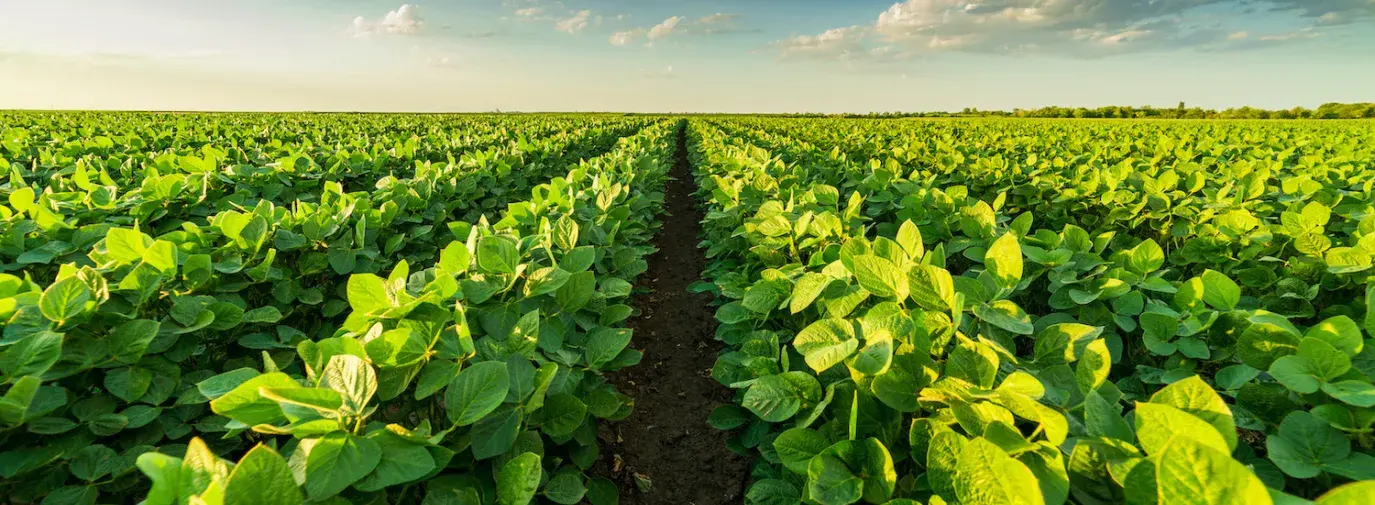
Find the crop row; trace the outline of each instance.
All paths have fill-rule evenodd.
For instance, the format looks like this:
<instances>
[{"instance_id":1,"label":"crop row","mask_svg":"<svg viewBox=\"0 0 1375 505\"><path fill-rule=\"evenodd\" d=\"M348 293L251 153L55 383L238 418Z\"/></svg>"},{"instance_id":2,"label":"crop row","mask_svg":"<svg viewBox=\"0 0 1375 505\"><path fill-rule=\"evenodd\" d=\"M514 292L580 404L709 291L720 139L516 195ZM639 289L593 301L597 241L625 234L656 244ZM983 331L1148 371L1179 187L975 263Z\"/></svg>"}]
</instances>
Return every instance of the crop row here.
<instances>
[{"instance_id":1,"label":"crop row","mask_svg":"<svg viewBox=\"0 0 1375 505\"><path fill-rule=\"evenodd\" d=\"M741 428L733 443L758 455L748 499L757 504L950 503L1294 503L1322 495L1319 503L1364 503L1374 494L1371 483L1340 485L1375 478L1371 432L1375 414L1375 352L1370 346L1362 224L1369 214L1363 175L1373 168L1362 144L1372 133L1356 126L1317 145L1310 141L1328 132L1293 125L1264 137L1232 124L1194 131L1177 124L1153 125L1165 132L1145 140L1115 125L1094 123L896 122L887 128L910 129L869 152L854 124L758 119L693 121L688 140L708 214L704 226L710 267L701 288L720 295L718 339L730 346L712 371L719 381L737 390L738 405L712 413L718 428Z\"/></svg>"},{"instance_id":2,"label":"crop row","mask_svg":"<svg viewBox=\"0 0 1375 505\"><path fill-rule=\"evenodd\" d=\"M630 401L601 380L600 371L638 362L619 323L632 312L623 301L648 252L673 124L660 120L599 121L539 140L523 140L508 148L441 164L417 160L409 178L363 167L334 169L312 162L259 167L178 151L127 155L73 154L65 168L13 164L3 231L22 277L0 273L0 316L6 320L0 351L0 480L0 493L14 500L57 503L131 500L147 494L148 503L187 503L194 494L207 503L286 503L302 497L360 502L474 495L521 504L517 491L496 492L497 476L508 466L554 501L575 503L589 482L580 473L597 458L594 418L624 417ZM239 454L257 444L236 467L214 456ZM376 181L348 192L344 188L368 174ZM280 480L282 455L294 470ZM264 195L273 180L288 188ZM51 153L58 146L16 148Z\"/></svg>"}]
</instances>

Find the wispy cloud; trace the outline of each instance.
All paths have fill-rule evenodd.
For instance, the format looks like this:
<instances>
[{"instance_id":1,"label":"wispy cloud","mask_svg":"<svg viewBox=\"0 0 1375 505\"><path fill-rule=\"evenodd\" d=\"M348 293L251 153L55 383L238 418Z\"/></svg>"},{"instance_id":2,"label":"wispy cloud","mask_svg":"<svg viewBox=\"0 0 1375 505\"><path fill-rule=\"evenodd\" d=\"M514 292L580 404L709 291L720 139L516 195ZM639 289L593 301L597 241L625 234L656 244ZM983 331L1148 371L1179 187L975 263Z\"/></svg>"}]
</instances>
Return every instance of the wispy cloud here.
<instances>
[{"instance_id":1,"label":"wispy cloud","mask_svg":"<svg viewBox=\"0 0 1375 505\"><path fill-rule=\"evenodd\" d=\"M907 0L893 4L877 16L873 24L832 29L820 34L797 36L770 44L785 58L804 56L851 60L863 55L881 55L887 57L909 57L946 52L1049 54L1092 58L1148 51L1188 49L1215 50L1253 46L1263 39L1265 44L1297 42L1317 36L1311 32L1292 36L1243 34L1201 21L1200 8L1231 10L1239 17L1259 5L1268 6L1268 12L1287 12L1299 22L1318 26L1375 16L1375 0L1095 0L999 0L980 2L965 0Z\"/></svg>"},{"instance_id":2,"label":"wispy cloud","mask_svg":"<svg viewBox=\"0 0 1375 505\"><path fill-rule=\"evenodd\" d=\"M353 21L349 29L350 33L359 37L366 37L377 34L404 35L415 35L422 32L426 24L421 16L419 7L411 4L404 4L397 9L389 12L379 20L373 21L363 16L357 16Z\"/></svg>"},{"instance_id":3,"label":"wispy cloud","mask_svg":"<svg viewBox=\"0 0 1375 505\"><path fill-rule=\"evenodd\" d=\"M581 10L569 17L559 21L555 24L555 28L559 31L565 32L571 34L576 34L588 26L592 11L588 10Z\"/></svg>"},{"instance_id":4,"label":"wispy cloud","mask_svg":"<svg viewBox=\"0 0 1375 505\"><path fill-rule=\"evenodd\" d=\"M741 27L735 22L743 16L737 14L718 13L693 20L689 20L683 16L670 16L652 27L639 27L614 33L609 40L613 45L622 46L627 45L641 38L646 39L646 46L653 46L656 41L683 35L712 35L732 33L742 33L748 31Z\"/></svg>"}]
</instances>

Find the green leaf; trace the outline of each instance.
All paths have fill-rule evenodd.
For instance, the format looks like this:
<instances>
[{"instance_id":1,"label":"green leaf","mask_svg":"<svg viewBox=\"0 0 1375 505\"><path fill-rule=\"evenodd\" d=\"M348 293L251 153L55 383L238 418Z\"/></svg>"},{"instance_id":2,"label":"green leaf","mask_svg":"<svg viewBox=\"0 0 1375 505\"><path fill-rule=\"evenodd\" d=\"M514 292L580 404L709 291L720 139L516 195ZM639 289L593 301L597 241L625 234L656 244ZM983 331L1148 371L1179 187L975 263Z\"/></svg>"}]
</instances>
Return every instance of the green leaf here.
<instances>
[{"instance_id":1,"label":"green leaf","mask_svg":"<svg viewBox=\"0 0 1375 505\"><path fill-rule=\"evenodd\" d=\"M841 458L827 454L821 454L810 460L808 467L808 496L813 500L822 505L846 505L856 503L861 499L863 491L863 480L852 473Z\"/></svg>"},{"instance_id":2,"label":"green leaf","mask_svg":"<svg viewBox=\"0 0 1375 505\"><path fill-rule=\"evenodd\" d=\"M1110 354L1105 339L1096 339L1086 346L1085 351L1075 370L1075 378L1081 392L1086 393L1095 390L1107 381L1112 363Z\"/></svg>"},{"instance_id":3,"label":"green leaf","mask_svg":"<svg viewBox=\"0 0 1375 505\"><path fill-rule=\"evenodd\" d=\"M1279 382L1292 391L1304 394L1310 394L1319 390L1321 382L1310 360L1301 356L1284 356L1275 360L1268 372Z\"/></svg>"},{"instance_id":4,"label":"green leaf","mask_svg":"<svg viewBox=\"0 0 1375 505\"><path fill-rule=\"evenodd\" d=\"M892 262L879 256L865 254L853 257L853 263L854 273L860 286L875 296L894 299L899 302L905 300L908 294L908 281L905 275L901 274Z\"/></svg>"},{"instance_id":5,"label":"green leaf","mask_svg":"<svg viewBox=\"0 0 1375 505\"><path fill-rule=\"evenodd\" d=\"M1036 332L1029 316L1015 303L1009 300L996 300L986 304L975 305L973 309L974 315L985 322L1013 333L1021 335L1030 335Z\"/></svg>"},{"instance_id":6,"label":"green leaf","mask_svg":"<svg viewBox=\"0 0 1375 505\"><path fill-rule=\"evenodd\" d=\"M1193 415L1212 425L1227 442L1229 452L1236 447L1237 441L1236 426L1230 409L1219 394L1198 376L1194 375L1186 379L1174 382L1152 395L1150 402L1174 407Z\"/></svg>"},{"instance_id":7,"label":"green leaf","mask_svg":"<svg viewBox=\"0 0 1375 505\"><path fill-rule=\"evenodd\" d=\"M990 245L984 256L984 264L986 269L994 278L1002 289L1011 289L1017 286L1023 276L1023 258L1017 236L1010 232L1001 236Z\"/></svg>"},{"instance_id":8,"label":"green leaf","mask_svg":"<svg viewBox=\"0 0 1375 505\"><path fill-rule=\"evenodd\" d=\"M394 300L389 296L386 283L382 278L372 274L355 274L350 276L347 285L347 297L351 309L359 313L371 315L395 306Z\"/></svg>"},{"instance_id":9,"label":"green leaf","mask_svg":"<svg viewBox=\"0 0 1375 505\"><path fill-rule=\"evenodd\" d=\"M817 431L805 428L794 428L783 431L773 442L773 448L784 466L795 473L806 474L811 460L831 445L824 435Z\"/></svg>"},{"instance_id":10,"label":"green leaf","mask_svg":"<svg viewBox=\"0 0 1375 505\"><path fill-rule=\"evenodd\" d=\"M905 220L899 227L896 237L896 241L905 251L910 259L919 260L925 255L923 239L919 228L910 220Z\"/></svg>"},{"instance_id":11,"label":"green leaf","mask_svg":"<svg viewBox=\"0 0 1375 505\"><path fill-rule=\"evenodd\" d=\"M39 307L43 315L50 320L60 323L80 314L91 297L91 292L86 283L76 276L70 276L51 285L43 292L39 301Z\"/></svg>"},{"instance_id":12,"label":"green leaf","mask_svg":"<svg viewBox=\"0 0 1375 505\"><path fill-rule=\"evenodd\" d=\"M471 253L463 243L458 241L453 241L441 251L440 257L439 266L451 275L458 275L466 272L471 264Z\"/></svg>"},{"instance_id":13,"label":"green leaf","mask_svg":"<svg viewBox=\"0 0 1375 505\"><path fill-rule=\"evenodd\" d=\"M337 431L326 434L323 438L302 440L296 449L296 453L303 453L304 470L305 479L304 488L312 501L320 501L334 496L365 477L377 467L382 457L382 452L377 442L367 438L358 437L344 432ZM293 466L300 460L294 452L292 459Z\"/></svg>"},{"instance_id":14,"label":"green leaf","mask_svg":"<svg viewBox=\"0 0 1375 505\"><path fill-rule=\"evenodd\" d=\"M393 432L388 429L378 430L368 434L367 438L375 442L382 454L375 469L354 486L358 489L366 492L382 490L386 487L415 481L424 477L437 467L429 451L423 446L407 440Z\"/></svg>"},{"instance_id":15,"label":"green leaf","mask_svg":"<svg viewBox=\"0 0 1375 505\"><path fill-rule=\"evenodd\" d=\"M63 334L47 331L40 331L24 337L0 353L0 372L9 377L31 376L40 376L50 369L57 361L61 357L63 345Z\"/></svg>"},{"instance_id":16,"label":"green leaf","mask_svg":"<svg viewBox=\"0 0 1375 505\"><path fill-rule=\"evenodd\" d=\"M1091 391L1086 394L1084 406L1085 412L1085 426L1089 436L1114 438L1129 443L1134 442L1134 435L1130 427L1120 414L1117 405L1110 403L1096 391Z\"/></svg>"},{"instance_id":17,"label":"green leaf","mask_svg":"<svg viewBox=\"0 0 1375 505\"><path fill-rule=\"evenodd\" d=\"M500 505L529 505L533 500L542 478L541 457L534 453L526 452L508 461L500 470L497 476L497 500Z\"/></svg>"},{"instance_id":18,"label":"green leaf","mask_svg":"<svg viewBox=\"0 0 1375 505\"><path fill-rule=\"evenodd\" d=\"M1367 505L1375 500L1375 481L1366 481L1349 483L1331 490L1321 496L1315 501L1315 505Z\"/></svg>"},{"instance_id":19,"label":"green leaf","mask_svg":"<svg viewBox=\"0 0 1375 505\"><path fill-rule=\"evenodd\" d=\"M587 405L575 395L563 393L549 396L544 403L542 410L542 429L552 437L562 437L570 435L584 423L587 412Z\"/></svg>"},{"instance_id":20,"label":"green leaf","mask_svg":"<svg viewBox=\"0 0 1375 505\"><path fill-rule=\"evenodd\" d=\"M341 354L330 357L319 378L319 384L335 391L341 395L344 401L344 405L349 411L357 413L362 412L378 389L378 379L377 374L371 366L362 358L349 354Z\"/></svg>"},{"instance_id":21,"label":"green leaf","mask_svg":"<svg viewBox=\"0 0 1375 505\"><path fill-rule=\"evenodd\" d=\"M9 205L19 212L27 212L34 207L35 195L35 190L31 187L24 187L13 190L8 197Z\"/></svg>"},{"instance_id":22,"label":"green leaf","mask_svg":"<svg viewBox=\"0 0 1375 505\"><path fill-rule=\"evenodd\" d=\"M577 505L583 498L587 492L584 482L584 478L579 472L565 471L553 476L545 486L543 494L551 501L564 505Z\"/></svg>"},{"instance_id":23,"label":"green leaf","mask_svg":"<svg viewBox=\"0 0 1375 505\"><path fill-rule=\"evenodd\" d=\"M1350 443L1342 434L1327 422L1307 412L1298 411L1288 414L1280 425L1278 433L1266 438L1267 455L1284 473L1296 478L1304 479L1316 477L1321 471L1321 467L1326 464L1335 464L1347 458L1350 453Z\"/></svg>"},{"instance_id":24,"label":"green leaf","mask_svg":"<svg viewBox=\"0 0 1375 505\"><path fill-rule=\"evenodd\" d=\"M504 274L514 274L520 262L518 248L516 242L510 237L494 235L480 238L477 245L477 266L483 273Z\"/></svg>"},{"instance_id":25,"label":"green leaf","mask_svg":"<svg viewBox=\"0 0 1375 505\"><path fill-rule=\"evenodd\" d=\"M273 448L259 443L243 457L233 469L228 478L224 496L224 505L296 505L305 501L287 463Z\"/></svg>"},{"instance_id":26,"label":"green leaf","mask_svg":"<svg viewBox=\"0 0 1375 505\"><path fill-rule=\"evenodd\" d=\"M588 367L594 370L598 370L610 363L626 348L632 337L632 330L627 328L617 328L599 327L587 335L584 352Z\"/></svg>"},{"instance_id":27,"label":"green leaf","mask_svg":"<svg viewBox=\"0 0 1375 505\"><path fill-rule=\"evenodd\" d=\"M578 311L589 303L596 288L596 275L590 271L584 271L570 275L567 281L555 291L555 299L562 311L570 313Z\"/></svg>"},{"instance_id":28,"label":"green leaf","mask_svg":"<svg viewBox=\"0 0 1375 505\"><path fill-rule=\"evenodd\" d=\"M147 494L143 502L148 505L174 505L180 498L182 463L182 459L154 452L146 452L136 458L136 467L153 482ZM249 502L237 501L232 504L237 505L245 505ZM295 505L301 503L299 499L291 503ZM291 481L292 487L295 488L295 482ZM231 503L226 500L226 505Z\"/></svg>"},{"instance_id":29,"label":"green leaf","mask_svg":"<svg viewBox=\"0 0 1375 505\"><path fill-rule=\"evenodd\" d=\"M141 359L151 343L157 336L160 326L159 322L145 319L137 319L123 323L111 330L108 337L110 349L116 359L126 363L133 363Z\"/></svg>"},{"instance_id":30,"label":"green leaf","mask_svg":"<svg viewBox=\"0 0 1375 505\"><path fill-rule=\"evenodd\" d=\"M344 404L344 398L340 393L332 389L320 388L299 388L262 388L258 391L263 397L288 405L299 406L317 410L323 415L340 409Z\"/></svg>"},{"instance_id":31,"label":"green leaf","mask_svg":"<svg viewBox=\"0 0 1375 505\"><path fill-rule=\"evenodd\" d=\"M112 227L106 231L105 242L106 250L110 257L123 264L135 263L142 260L148 246L152 244L152 240L138 230L124 228Z\"/></svg>"},{"instance_id":32,"label":"green leaf","mask_svg":"<svg viewBox=\"0 0 1375 505\"><path fill-rule=\"evenodd\" d=\"M754 505L798 505L801 501L801 489L785 480L770 478L772 479L764 479L754 482L746 492L747 503Z\"/></svg>"},{"instance_id":33,"label":"green leaf","mask_svg":"<svg viewBox=\"0 0 1375 505\"><path fill-rule=\"evenodd\" d=\"M1204 288L1203 301L1217 310L1233 310L1239 301L1241 292L1239 286L1231 279L1225 275L1213 270L1206 270L1201 277Z\"/></svg>"},{"instance_id":34,"label":"green leaf","mask_svg":"<svg viewBox=\"0 0 1375 505\"><path fill-rule=\"evenodd\" d=\"M152 374L149 370L139 367L121 367L110 372L104 377L103 384L107 391L126 402L131 403L144 395L147 391L152 381Z\"/></svg>"},{"instance_id":35,"label":"green leaf","mask_svg":"<svg viewBox=\"0 0 1375 505\"><path fill-rule=\"evenodd\" d=\"M241 383L231 391L210 402L212 411L250 426L261 424L274 424L286 420L279 405L276 401L261 396L260 388L287 388L300 387L296 381L284 373L276 372L256 376Z\"/></svg>"},{"instance_id":36,"label":"green leaf","mask_svg":"<svg viewBox=\"0 0 1375 505\"><path fill-rule=\"evenodd\" d=\"M1364 344L1360 326L1349 317L1342 315L1329 318L1308 329L1304 336L1306 338L1318 338L1350 356L1354 356L1360 353Z\"/></svg>"},{"instance_id":37,"label":"green leaf","mask_svg":"<svg viewBox=\"0 0 1375 505\"><path fill-rule=\"evenodd\" d=\"M955 291L953 279L947 270L929 265L915 265L908 271L908 281L911 298L923 309L938 311L946 311L954 309Z\"/></svg>"},{"instance_id":38,"label":"green leaf","mask_svg":"<svg viewBox=\"0 0 1375 505\"><path fill-rule=\"evenodd\" d=\"M1188 505L1253 505L1270 503L1269 494L1265 486L1246 466L1230 457L1227 453L1205 445L1176 440L1150 459L1154 463L1157 482L1157 495L1161 503Z\"/></svg>"},{"instance_id":39,"label":"green leaf","mask_svg":"<svg viewBox=\"0 0 1375 505\"><path fill-rule=\"evenodd\" d=\"M962 445L955 468L954 485L955 491L962 505L1040 505L1045 504L1036 477L1026 465L1012 458L1000 448L983 438L975 438Z\"/></svg>"},{"instance_id":40,"label":"green leaf","mask_svg":"<svg viewBox=\"0 0 1375 505\"><path fill-rule=\"evenodd\" d=\"M854 323L845 319L831 318L817 321L806 327L794 337L792 344L802 356L810 368L819 373L845 361L859 348L859 341L855 335Z\"/></svg>"},{"instance_id":41,"label":"green leaf","mask_svg":"<svg viewBox=\"0 0 1375 505\"><path fill-rule=\"evenodd\" d=\"M608 479L604 477L593 477L588 484L588 490L586 496L587 501L592 505L619 505L619 491L616 485Z\"/></svg>"},{"instance_id":42,"label":"green leaf","mask_svg":"<svg viewBox=\"0 0 1375 505\"><path fill-rule=\"evenodd\" d=\"M1221 433L1212 425L1200 418L1170 405L1137 402L1134 414L1137 435L1142 449L1149 455L1153 456L1162 452L1177 439L1185 439L1214 448L1225 453L1230 453L1231 447Z\"/></svg>"},{"instance_id":43,"label":"green leaf","mask_svg":"<svg viewBox=\"0 0 1375 505\"><path fill-rule=\"evenodd\" d=\"M1336 399L1344 403L1355 406L1365 408L1375 407L1375 385L1359 380L1345 380L1334 383L1326 383L1322 385L1322 390Z\"/></svg>"},{"instance_id":44,"label":"green leaf","mask_svg":"<svg viewBox=\"0 0 1375 505\"><path fill-rule=\"evenodd\" d=\"M445 387L456 377L460 370L457 362L445 359L435 359L426 363L419 376L416 386L414 396L416 400L422 400L438 392Z\"/></svg>"},{"instance_id":45,"label":"green leaf","mask_svg":"<svg viewBox=\"0 0 1375 505\"><path fill-rule=\"evenodd\" d=\"M800 410L803 400L800 392L793 386L791 382L778 375L767 375L757 379L749 388L740 403L766 422L782 422L792 417Z\"/></svg>"},{"instance_id":46,"label":"green leaf","mask_svg":"<svg viewBox=\"0 0 1375 505\"><path fill-rule=\"evenodd\" d=\"M445 390L444 400L449 420L459 426L471 425L496 409L505 399L509 386L509 375L505 361L485 361L465 368L457 375Z\"/></svg>"},{"instance_id":47,"label":"green leaf","mask_svg":"<svg viewBox=\"0 0 1375 505\"><path fill-rule=\"evenodd\" d=\"M1127 265L1129 270L1142 275L1148 274L1157 270L1164 264L1165 258L1163 249L1152 239L1147 238L1132 249L1129 256Z\"/></svg>"}]
</instances>

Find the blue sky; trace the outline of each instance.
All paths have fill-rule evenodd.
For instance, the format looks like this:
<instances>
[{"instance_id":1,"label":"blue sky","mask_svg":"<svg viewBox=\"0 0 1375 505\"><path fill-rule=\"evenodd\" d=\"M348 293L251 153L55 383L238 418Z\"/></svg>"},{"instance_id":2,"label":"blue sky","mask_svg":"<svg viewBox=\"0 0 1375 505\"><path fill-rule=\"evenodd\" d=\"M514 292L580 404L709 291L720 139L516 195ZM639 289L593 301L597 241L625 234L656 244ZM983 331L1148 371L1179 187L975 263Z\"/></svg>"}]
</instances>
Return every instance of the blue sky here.
<instances>
[{"instance_id":1,"label":"blue sky","mask_svg":"<svg viewBox=\"0 0 1375 505\"><path fill-rule=\"evenodd\" d=\"M1174 106L1180 100L1207 107L1316 105L1329 101L1375 101L1375 0L751 0L636 0L384 0L0 0L0 108L475 111L514 110L720 111L726 112L943 110L1113 104Z\"/></svg>"}]
</instances>

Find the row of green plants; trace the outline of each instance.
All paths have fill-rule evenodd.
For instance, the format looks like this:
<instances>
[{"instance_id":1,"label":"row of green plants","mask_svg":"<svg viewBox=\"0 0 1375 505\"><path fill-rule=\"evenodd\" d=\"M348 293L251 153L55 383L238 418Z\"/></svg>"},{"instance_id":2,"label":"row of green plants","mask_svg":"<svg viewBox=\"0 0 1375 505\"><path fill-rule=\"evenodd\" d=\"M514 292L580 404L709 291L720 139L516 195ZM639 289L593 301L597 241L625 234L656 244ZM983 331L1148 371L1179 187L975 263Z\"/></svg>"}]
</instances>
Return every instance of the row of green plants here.
<instances>
[{"instance_id":1,"label":"row of green plants","mask_svg":"<svg viewBox=\"0 0 1375 505\"><path fill-rule=\"evenodd\" d=\"M712 371L719 381L737 390L737 406L724 407L711 415L717 428L736 429L735 448L758 456L747 499L756 504L943 503L1285 503L1366 503L1375 495L1370 421L1375 421L1375 353L1369 347L1363 278L1330 263L1311 277L1306 301L1318 300L1320 316L1278 312L1240 270L1257 268L1242 261L1201 265L1181 260L1177 243L1095 222L1092 204L1080 204L1076 215L1044 213L1040 194L1017 192L1031 184L1023 170L975 163L940 166L878 157L857 161L831 147L728 121L694 122L688 139L708 213L704 225L710 267L700 287L721 297L718 338L730 346ZM1263 180L1261 193L1225 203L1274 212L1281 204L1310 230L1330 224L1310 202L1276 194L1310 159ZM1305 252L1274 251L1268 265L1277 279L1304 277ZM818 132L799 122L776 121L777 129L803 129L817 140L846 133ZM1220 213L1191 216L1205 232ZM1121 179L1143 182L1156 176L1131 172ZM1319 285L1338 291L1323 299L1312 293Z\"/></svg>"},{"instance_id":2,"label":"row of green plants","mask_svg":"<svg viewBox=\"0 0 1375 505\"><path fill-rule=\"evenodd\" d=\"M244 185L229 167L196 175L221 192L188 203L163 201L165 229L126 214L146 202L133 195L95 221L89 199L70 197L73 182L57 176L40 192L34 179L12 177L7 224L31 245L62 239L81 248L0 276L0 317L5 321L0 356L0 494L20 503L84 503L145 500L149 503L292 503L301 501L485 503L529 503L536 494L556 503L614 499L615 487L581 474L597 457L595 420L628 416L631 401L606 384L601 372L637 363L639 353L627 349L630 283L646 266L674 124L660 120L638 120L579 129L529 144L512 159L436 167L417 160L414 177L401 179L380 172L371 191L344 192L346 182L325 180L313 197L280 206L264 197L251 207L233 205ZM47 212L70 227L31 227ZM591 150L608 152L581 163L564 157ZM281 179L297 184L311 179L307 172Z\"/></svg>"}]
</instances>

